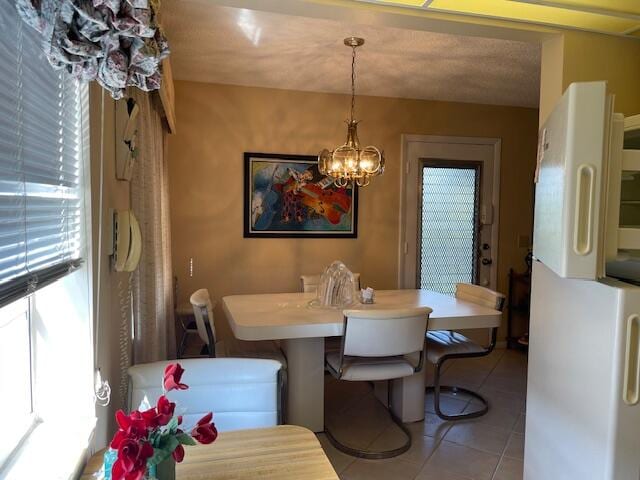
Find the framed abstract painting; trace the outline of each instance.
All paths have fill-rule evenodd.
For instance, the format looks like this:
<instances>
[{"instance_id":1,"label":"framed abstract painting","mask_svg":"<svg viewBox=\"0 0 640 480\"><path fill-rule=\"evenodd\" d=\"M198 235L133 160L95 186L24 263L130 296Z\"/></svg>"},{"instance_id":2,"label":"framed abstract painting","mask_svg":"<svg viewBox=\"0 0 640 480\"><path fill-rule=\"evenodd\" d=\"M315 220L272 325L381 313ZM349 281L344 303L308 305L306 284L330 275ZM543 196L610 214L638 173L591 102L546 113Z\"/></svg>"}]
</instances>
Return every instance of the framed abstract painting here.
<instances>
[{"instance_id":1,"label":"framed abstract painting","mask_svg":"<svg viewBox=\"0 0 640 480\"><path fill-rule=\"evenodd\" d=\"M313 156L255 153L245 153L244 224L244 237L287 238L357 238L357 187L350 185L344 188L336 187L331 180L318 172L317 157Z\"/></svg>"}]
</instances>

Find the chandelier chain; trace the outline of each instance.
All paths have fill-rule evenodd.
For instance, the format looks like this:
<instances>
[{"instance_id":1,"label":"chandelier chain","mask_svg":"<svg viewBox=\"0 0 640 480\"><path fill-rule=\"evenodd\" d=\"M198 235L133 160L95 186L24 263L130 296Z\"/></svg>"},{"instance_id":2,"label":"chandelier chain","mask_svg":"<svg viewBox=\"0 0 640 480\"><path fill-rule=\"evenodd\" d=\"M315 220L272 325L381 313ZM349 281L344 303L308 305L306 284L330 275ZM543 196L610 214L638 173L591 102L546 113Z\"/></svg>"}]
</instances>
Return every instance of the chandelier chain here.
<instances>
[{"instance_id":1,"label":"chandelier chain","mask_svg":"<svg viewBox=\"0 0 640 480\"><path fill-rule=\"evenodd\" d=\"M355 105L355 84L356 76L355 72L356 54L356 46L352 46L352 61L351 88L352 92L351 105L351 110L350 119L352 123L354 119Z\"/></svg>"}]
</instances>

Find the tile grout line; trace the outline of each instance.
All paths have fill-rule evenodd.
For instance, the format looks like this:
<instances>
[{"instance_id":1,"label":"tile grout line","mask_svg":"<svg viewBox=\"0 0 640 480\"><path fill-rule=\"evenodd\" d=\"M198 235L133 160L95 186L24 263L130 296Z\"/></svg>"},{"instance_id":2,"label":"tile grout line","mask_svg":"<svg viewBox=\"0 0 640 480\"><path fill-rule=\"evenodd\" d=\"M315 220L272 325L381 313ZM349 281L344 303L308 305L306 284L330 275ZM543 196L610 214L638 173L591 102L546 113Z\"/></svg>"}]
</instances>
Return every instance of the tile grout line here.
<instances>
[{"instance_id":1,"label":"tile grout line","mask_svg":"<svg viewBox=\"0 0 640 480\"><path fill-rule=\"evenodd\" d=\"M509 442L513 433L513 427L515 426L515 422L511 429L509 435L500 455L499 454L499 459L493 472L490 480L495 480L498 470L502 462L505 455L506 450L509 444ZM495 365L488 375L483 383L480 388L483 387L482 386L502 361L507 350L506 348L499 360ZM517 419L516 422L517 424Z\"/></svg>"},{"instance_id":2,"label":"tile grout line","mask_svg":"<svg viewBox=\"0 0 640 480\"><path fill-rule=\"evenodd\" d=\"M478 386L478 390L480 390L487 380L497 367L499 363L503 360L506 350L500 356L493 367L489 371L484 377ZM435 453L445 439L446 435L450 432L451 428L456 424L454 422L440 438L439 441L437 438L437 444L433 451L429 457L422 466L424 467L428 461ZM492 473L491 480L493 480L500 464L502 460L502 457L506 448L506 443L505 446L494 469ZM466 410L472 403L473 398L469 398L462 411ZM455 442L451 442L457 445L462 445ZM417 474L413 479L417 478ZM443 376L446 371L443 372Z\"/></svg>"},{"instance_id":3,"label":"tile grout line","mask_svg":"<svg viewBox=\"0 0 640 480\"><path fill-rule=\"evenodd\" d=\"M425 434L423 429L420 435L416 433L415 436L422 437L429 437L433 439L433 448L430 452L420 463L412 460L403 460L404 462L412 464L418 468L416 475L410 478L414 480L420 475L429 461L442 446L446 436L456 423L451 421L444 434L431 436ZM505 458L512 458L505 455L510 442L516 432L515 429L520 417L525 414L518 412L516 421L509 430L507 441L499 454L494 454L499 459L491 473L491 480L496 480L499 469ZM498 357L493 365L486 374L482 376L477 388L480 390L485 386L490 378L496 371L498 367L508 362L507 356L508 350L504 350L500 349ZM368 443L367 447L370 447L385 434L386 427ZM353 466L358 459L353 457L345 466L342 470L343 473ZM464 404L462 411L465 411L473 402L473 398L469 398ZM368 395L366 394L357 399L352 403L355 405ZM425 423L427 414L432 413L425 410ZM452 362L445 371L447 371L453 366ZM414 432L411 432L412 443L414 438ZM451 442L457 445L463 445L456 442ZM497 389L498 393L504 390ZM513 392L503 392L511 394ZM343 474L338 474L341 478Z\"/></svg>"}]
</instances>

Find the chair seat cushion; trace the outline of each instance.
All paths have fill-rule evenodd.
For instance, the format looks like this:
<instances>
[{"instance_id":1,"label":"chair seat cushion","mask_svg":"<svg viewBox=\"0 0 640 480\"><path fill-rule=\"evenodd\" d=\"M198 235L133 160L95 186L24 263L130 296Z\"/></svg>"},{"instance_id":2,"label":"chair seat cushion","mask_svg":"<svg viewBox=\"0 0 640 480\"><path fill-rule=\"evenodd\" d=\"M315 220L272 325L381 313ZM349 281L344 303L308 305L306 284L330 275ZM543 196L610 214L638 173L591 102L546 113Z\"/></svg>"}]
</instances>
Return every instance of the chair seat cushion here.
<instances>
[{"instance_id":1,"label":"chair seat cushion","mask_svg":"<svg viewBox=\"0 0 640 480\"><path fill-rule=\"evenodd\" d=\"M357 381L372 381L393 379L406 377L414 374L414 366L404 357L400 356L398 357L372 358L362 357L345 357L343 361L343 371L342 380ZM333 371L338 372L340 364L340 352L332 352L327 354L326 359L327 363Z\"/></svg>"},{"instance_id":2,"label":"chair seat cushion","mask_svg":"<svg viewBox=\"0 0 640 480\"><path fill-rule=\"evenodd\" d=\"M443 356L454 354L465 354L482 353L487 352L485 348L479 345L460 333L448 331L428 331L426 337L426 346L427 358L431 363L435 364L439 362Z\"/></svg>"},{"instance_id":3,"label":"chair seat cushion","mask_svg":"<svg viewBox=\"0 0 640 480\"><path fill-rule=\"evenodd\" d=\"M282 351L276 343L272 341L245 341L234 338L232 339L225 339L224 344L224 357L243 358L247 358L270 359L279 361L285 370L287 367L287 361ZM216 350L218 353L218 346Z\"/></svg>"}]
</instances>

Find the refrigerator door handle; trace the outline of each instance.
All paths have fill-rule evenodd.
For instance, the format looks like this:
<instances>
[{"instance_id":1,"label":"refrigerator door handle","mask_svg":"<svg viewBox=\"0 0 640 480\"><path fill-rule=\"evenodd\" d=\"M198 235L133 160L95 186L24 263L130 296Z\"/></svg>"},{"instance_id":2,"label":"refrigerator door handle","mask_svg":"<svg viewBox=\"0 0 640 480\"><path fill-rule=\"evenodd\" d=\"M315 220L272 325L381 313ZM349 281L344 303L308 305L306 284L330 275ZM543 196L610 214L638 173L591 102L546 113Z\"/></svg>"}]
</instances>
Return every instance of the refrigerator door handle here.
<instances>
[{"instance_id":1,"label":"refrigerator door handle","mask_svg":"<svg viewBox=\"0 0 640 480\"><path fill-rule=\"evenodd\" d=\"M633 314L628 317L627 321L625 362L623 388L623 399L624 403L631 406L637 404L640 399L640 316Z\"/></svg>"},{"instance_id":2,"label":"refrigerator door handle","mask_svg":"<svg viewBox=\"0 0 640 480\"><path fill-rule=\"evenodd\" d=\"M595 186L596 174L595 169L592 165L582 164L577 169L575 216L573 249L575 254L583 256L587 255L591 252L593 244L592 235L595 211Z\"/></svg>"}]
</instances>

